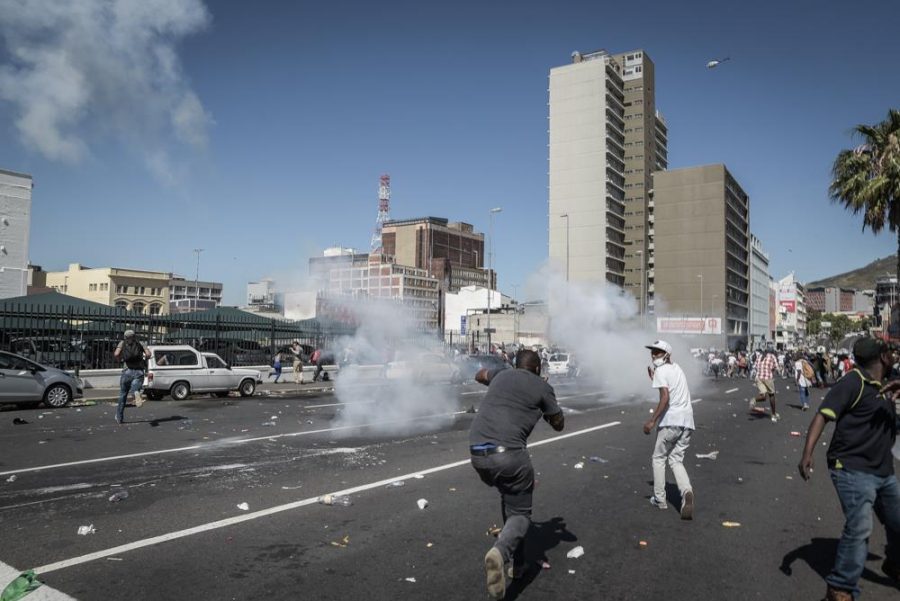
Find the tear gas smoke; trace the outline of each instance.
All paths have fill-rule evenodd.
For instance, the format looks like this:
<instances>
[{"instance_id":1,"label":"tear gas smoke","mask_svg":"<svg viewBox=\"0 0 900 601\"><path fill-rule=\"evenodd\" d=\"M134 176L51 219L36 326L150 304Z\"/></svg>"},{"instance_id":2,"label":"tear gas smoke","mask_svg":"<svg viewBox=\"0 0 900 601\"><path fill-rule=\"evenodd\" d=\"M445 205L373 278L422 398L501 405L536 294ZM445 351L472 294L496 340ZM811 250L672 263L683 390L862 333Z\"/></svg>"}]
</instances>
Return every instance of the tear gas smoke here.
<instances>
[{"instance_id":1,"label":"tear gas smoke","mask_svg":"<svg viewBox=\"0 0 900 601\"><path fill-rule=\"evenodd\" d=\"M566 282L565 275L547 264L530 278L527 285L528 294L536 298L547 298L550 306L550 320L548 328L548 339L551 344L572 354L588 384L608 392L607 399L611 402L619 402L634 394L640 399L657 399L657 392L651 389L647 369L650 364L650 352L644 347L657 339L655 324L648 322L642 329L637 300L619 288L608 284L585 282ZM672 360L683 368L693 396L697 396L704 382L686 341L676 336L666 336L665 340L673 346Z\"/></svg>"},{"instance_id":2,"label":"tear gas smoke","mask_svg":"<svg viewBox=\"0 0 900 601\"><path fill-rule=\"evenodd\" d=\"M409 307L390 301L348 299L343 302L358 323L355 335L337 340L338 352L351 362L342 368L335 382L335 394L343 405L335 420L335 425L341 427L368 424L378 424L367 429L380 434L397 434L429 431L448 423L446 414L459 410L454 392L446 386L456 367L443 356L441 345L433 334L422 330L421 324L416 322Z\"/></svg>"}]
</instances>

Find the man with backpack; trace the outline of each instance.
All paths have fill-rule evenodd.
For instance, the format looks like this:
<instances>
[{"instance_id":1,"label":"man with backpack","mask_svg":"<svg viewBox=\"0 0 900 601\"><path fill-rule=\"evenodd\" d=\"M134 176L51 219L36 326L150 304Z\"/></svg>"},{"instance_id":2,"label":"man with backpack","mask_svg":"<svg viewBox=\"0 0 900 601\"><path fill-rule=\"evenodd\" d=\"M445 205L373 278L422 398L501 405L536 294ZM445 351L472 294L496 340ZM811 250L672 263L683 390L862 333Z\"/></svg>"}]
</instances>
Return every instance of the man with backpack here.
<instances>
[{"instance_id":1,"label":"man with backpack","mask_svg":"<svg viewBox=\"0 0 900 601\"><path fill-rule=\"evenodd\" d=\"M900 583L900 485L895 477L892 447L895 443L898 429L898 416L894 397L900 389L897 382L882 386L895 359L885 343L875 338L861 338L852 347L857 366L831 387L810 425L798 469L802 478L808 480L813 470L813 453L828 422L835 422L834 434L826 455L828 468L845 517L845 524L837 547L834 567L825 579L827 584L826 601L853 601L860 593L858 583L866 567L868 541L873 529L873 511L884 526L887 540L882 572L896 583Z\"/></svg>"},{"instance_id":2,"label":"man with backpack","mask_svg":"<svg viewBox=\"0 0 900 601\"><path fill-rule=\"evenodd\" d=\"M815 376L813 367L809 362L802 354L798 353L796 359L794 366L794 375L798 388L803 411L809 410L809 389L812 385Z\"/></svg>"},{"instance_id":3,"label":"man with backpack","mask_svg":"<svg viewBox=\"0 0 900 601\"><path fill-rule=\"evenodd\" d=\"M143 405L143 397L138 400L137 396L140 392L143 382L145 361L150 358L150 352L136 339L134 330L125 330L123 341L119 343L114 352L114 356L117 361L122 361L125 365L120 377L120 391L115 419L118 424L122 424L124 420L124 409L127 402L134 402L138 406Z\"/></svg>"}]
</instances>

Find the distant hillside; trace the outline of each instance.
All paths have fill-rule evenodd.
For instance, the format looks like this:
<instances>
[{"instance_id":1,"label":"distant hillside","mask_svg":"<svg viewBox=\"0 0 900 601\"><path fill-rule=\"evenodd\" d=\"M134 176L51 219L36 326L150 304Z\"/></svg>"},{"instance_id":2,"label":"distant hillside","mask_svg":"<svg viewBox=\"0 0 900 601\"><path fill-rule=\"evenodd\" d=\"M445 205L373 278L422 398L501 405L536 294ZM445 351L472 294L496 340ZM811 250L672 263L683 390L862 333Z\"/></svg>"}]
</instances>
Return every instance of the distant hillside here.
<instances>
[{"instance_id":1,"label":"distant hillside","mask_svg":"<svg viewBox=\"0 0 900 601\"><path fill-rule=\"evenodd\" d=\"M861 268L814 282L807 283L806 288L817 287L838 287L863 290L868 289L874 289L876 280L888 274L895 274L897 257L893 255L875 261Z\"/></svg>"}]
</instances>

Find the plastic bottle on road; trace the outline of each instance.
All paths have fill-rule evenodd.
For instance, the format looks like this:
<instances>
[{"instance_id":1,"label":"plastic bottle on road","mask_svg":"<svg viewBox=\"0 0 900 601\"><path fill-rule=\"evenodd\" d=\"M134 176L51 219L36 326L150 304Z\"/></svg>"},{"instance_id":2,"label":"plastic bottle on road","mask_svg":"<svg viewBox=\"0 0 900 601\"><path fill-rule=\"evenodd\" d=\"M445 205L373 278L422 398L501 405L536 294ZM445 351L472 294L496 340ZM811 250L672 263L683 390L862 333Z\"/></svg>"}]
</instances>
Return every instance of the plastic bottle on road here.
<instances>
[{"instance_id":1,"label":"plastic bottle on road","mask_svg":"<svg viewBox=\"0 0 900 601\"><path fill-rule=\"evenodd\" d=\"M120 490L115 493L109 497L109 502L117 502L128 498L129 494L127 490Z\"/></svg>"}]
</instances>

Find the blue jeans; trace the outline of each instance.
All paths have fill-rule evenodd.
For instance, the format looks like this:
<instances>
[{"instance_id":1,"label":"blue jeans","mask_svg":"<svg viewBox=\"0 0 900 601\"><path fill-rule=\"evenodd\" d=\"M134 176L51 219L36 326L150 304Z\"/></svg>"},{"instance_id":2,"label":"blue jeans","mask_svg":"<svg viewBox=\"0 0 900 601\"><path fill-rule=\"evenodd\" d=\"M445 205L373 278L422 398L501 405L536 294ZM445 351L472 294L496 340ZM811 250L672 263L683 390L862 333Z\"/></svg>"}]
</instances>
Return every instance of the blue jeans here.
<instances>
[{"instance_id":1,"label":"blue jeans","mask_svg":"<svg viewBox=\"0 0 900 601\"><path fill-rule=\"evenodd\" d=\"M809 403L809 391L808 387L800 386L798 385L799 394L802 407L808 407Z\"/></svg>"},{"instance_id":2,"label":"blue jeans","mask_svg":"<svg viewBox=\"0 0 900 601\"><path fill-rule=\"evenodd\" d=\"M135 394L139 393L142 387L144 375L144 370L125 368L120 377L120 392L116 414L116 418L119 422L124 421L124 410L127 397L129 393Z\"/></svg>"},{"instance_id":3,"label":"blue jeans","mask_svg":"<svg viewBox=\"0 0 900 601\"><path fill-rule=\"evenodd\" d=\"M845 523L837 549L834 567L826 578L826 582L834 588L852 592L855 598L860 593L858 582L864 569L868 551L868 540L873 528L873 510L884 526L887 535L886 558L892 564L900 564L900 485L894 475L883 477L863 472L832 469L830 473L845 516Z\"/></svg>"}]
</instances>

